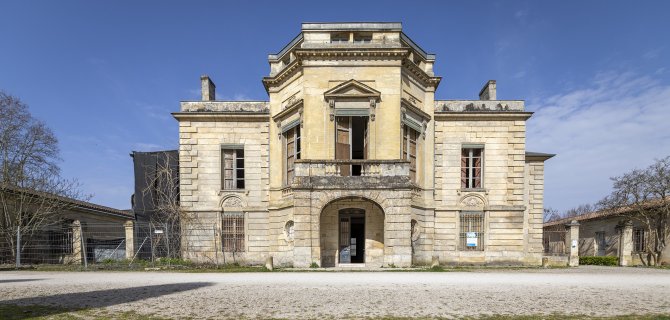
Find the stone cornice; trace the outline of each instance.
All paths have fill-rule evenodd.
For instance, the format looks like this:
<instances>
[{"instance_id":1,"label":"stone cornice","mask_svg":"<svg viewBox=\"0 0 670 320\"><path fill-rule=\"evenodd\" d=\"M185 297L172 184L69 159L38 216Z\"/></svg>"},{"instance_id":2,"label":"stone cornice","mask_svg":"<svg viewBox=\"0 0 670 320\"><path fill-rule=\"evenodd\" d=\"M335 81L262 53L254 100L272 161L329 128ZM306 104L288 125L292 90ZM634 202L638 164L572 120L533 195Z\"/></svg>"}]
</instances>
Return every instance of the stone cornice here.
<instances>
[{"instance_id":1,"label":"stone cornice","mask_svg":"<svg viewBox=\"0 0 670 320\"><path fill-rule=\"evenodd\" d=\"M269 92L269 87L277 85L294 74L299 70L302 63L301 59L295 59L274 76L272 77L265 77L261 80L267 92Z\"/></svg>"},{"instance_id":2,"label":"stone cornice","mask_svg":"<svg viewBox=\"0 0 670 320\"><path fill-rule=\"evenodd\" d=\"M375 58L402 59L407 57L410 52L408 48L320 48L316 49L296 49L294 53L296 57L304 59L319 58L327 58L336 60L341 59L345 59L356 58L362 60L367 60Z\"/></svg>"},{"instance_id":3,"label":"stone cornice","mask_svg":"<svg viewBox=\"0 0 670 320\"><path fill-rule=\"evenodd\" d=\"M429 87L437 88L441 80L441 77L432 76L428 74L419 67L413 62L408 59L403 59L402 64L403 68L410 73L416 77L416 79L420 81L424 86Z\"/></svg>"},{"instance_id":4,"label":"stone cornice","mask_svg":"<svg viewBox=\"0 0 670 320\"><path fill-rule=\"evenodd\" d=\"M533 112L516 112L502 111L498 112L494 111L483 111L479 112L467 111L462 112L435 112L435 120L471 120L488 121L486 120L500 121L527 120L532 116Z\"/></svg>"},{"instance_id":5,"label":"stone cornice","mask_svg":"<svg viewBox=\"0 0 670 320\"><path fill-rule=\"evenodd\" d=\"M427 113L422 110L409 100L405 98L401 98L401 103L405 105L407 109L415 113L428 121L430 121L431 120L431 116Z\"/></svg>"},{"instance_id":6,"label":"stone cornice","mask_svg":"<svg viewBox=\"0 0 670 320\"><path fill-rule=\"evenodd\" d=\"M303 105L303 99L296 99L296 101L290 105L285 108L285 109L273 116L272 117L273 120L276 121L280 120L290 114L291 114L297 110L301 109Z\"/></svg>"},{"instance_id":7,"label":"stone cornice","mask_svg":"<svg viewBox=\"0 0 670 320\"><path fill-rule=\"evenodd\" d=\"M231 112L176 112L172 113L173 117L179 121L222 121L220 120L229 121L242 121L265 122L269 122L270 116L266 113L253 113Z\"/></svg>"}]
</instances>

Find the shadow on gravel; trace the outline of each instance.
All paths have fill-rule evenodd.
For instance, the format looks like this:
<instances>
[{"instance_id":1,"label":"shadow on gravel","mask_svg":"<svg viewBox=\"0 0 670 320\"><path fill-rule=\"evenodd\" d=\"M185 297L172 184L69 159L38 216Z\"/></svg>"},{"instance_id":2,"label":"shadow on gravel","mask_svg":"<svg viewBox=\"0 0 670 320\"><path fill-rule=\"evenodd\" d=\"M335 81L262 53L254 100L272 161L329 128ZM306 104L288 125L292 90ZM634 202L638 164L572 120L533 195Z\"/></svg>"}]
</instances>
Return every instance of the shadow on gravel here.
<instances>
[{"instance_id":1,"label":"shadow on gravel","mask_svg":"<svg viewBox=\"0 0 670 320\"><path fill-rule=\"evenodd\" d=\"M37 281L44 280L42 279L3 279L5 280L0 280L0 284L5 283L22 282Z\"/></svg>"},{"instance_id":2,"label":"shadow on gravel","mask_svg":"<svg viewBox=\"0 0 670 320\"><path fill-rule=\"evenodd\" d=\"M49 308L47 312L39 315L46 316L54 315L66 312L82 310L92 308L102 308L115 305L133 302L185 291L193 290L213 285L213 283L207 282L191 282L189 283L181 283L136 287L104 290L58 294L46 296L14 299L0 301L0 306L5 305L27 305L54 306L55 308Z\"/></svg>"}]
</instances>

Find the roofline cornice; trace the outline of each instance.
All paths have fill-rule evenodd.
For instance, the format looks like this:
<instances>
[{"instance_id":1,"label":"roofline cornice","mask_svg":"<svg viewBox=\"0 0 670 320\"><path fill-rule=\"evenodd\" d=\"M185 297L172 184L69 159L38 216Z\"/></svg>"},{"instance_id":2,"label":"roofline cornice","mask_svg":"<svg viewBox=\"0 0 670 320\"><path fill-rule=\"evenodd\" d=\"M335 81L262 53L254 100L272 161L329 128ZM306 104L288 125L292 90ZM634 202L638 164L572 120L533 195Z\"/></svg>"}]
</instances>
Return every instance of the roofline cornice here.
<instances>
[{"instance_id":1,"label":"roofline cornice","mask_svg":"<svg viewBox=\"0 0 670 320\"><path fill-rule=\"evenodd\" d=\"M230 120L239 120L261 122L268 122L270 118L269 113L260 113L238 112L175 112L171 113L173 117L179 121L207 121Z\"/></svg>"},{"instance_id":2,"label":"roofline cornice","mask_svg":"<svg viewBox=\"0 0 670 320\"><path fill-rule=\"evenodd\" d=\"M494 120L528 120L532 116L533 112L521 112L499 111L501 112L493 111L483 111L479 112L471 111L464 111L460 112L435 112L435 120L477 120L481 121Z\"/></svg>"}]
</instances>

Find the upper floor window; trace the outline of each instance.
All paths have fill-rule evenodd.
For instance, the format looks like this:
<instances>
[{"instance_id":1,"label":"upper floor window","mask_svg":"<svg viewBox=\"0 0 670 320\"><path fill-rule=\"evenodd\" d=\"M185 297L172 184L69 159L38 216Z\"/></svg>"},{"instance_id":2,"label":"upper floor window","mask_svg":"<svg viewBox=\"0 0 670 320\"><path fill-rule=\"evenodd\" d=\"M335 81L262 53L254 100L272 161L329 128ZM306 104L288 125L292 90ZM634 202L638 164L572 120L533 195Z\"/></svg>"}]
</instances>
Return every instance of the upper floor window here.
<instances>
[{"instance_id":1,"label":"upper floor window","mask_svg":"<svg viewBox=\"0 0 670 320\"><path fill-rule=\"evenodd\" d=\"M351 35L347 32L334 32L336 33L331 33L330 38L330 42L333 43L344 43L349 42L350 36Z\"/></svg>"},{"instance_id":2,"label":"upper floor window","mask_svg":"<svg viewBox=\"0 0 670 320\"><path fill-rule=\"evenodd\" d=\"M300 142L301 138L300 133L300 125L297 125L283 133L283 148L285 157L284 166L285 170L284 181L284 185L288 185L292 182L294 175L295 164L295 160L300 159L301 155L301 149Z\"/></svg>"},{"instance_id":3,"label":"upper floor window","mask_svg":"<svg viewBox=\"0 0 670 320\"><path fill-rule=\"evenodd\" d=\"M222 148L222 189L226 190L233 189L245 189L244 168L244 150L242 146L234 148Z\"/></svg>"},{"instance_id":4,"label":"upper floor window","mask_svg":"<svg viewBox=\"0 0 670 320\"><path fill-rule=\"evenodd\" d=\"M410 161L410 175L411 181L416 181L417 154L417 142L419 135L418 131L415 130L407 125L403 125L402 159Z\"/></svg>"},{"instance_id":5,"label":"upper floor window","mask_svg":"<svg viewBox=\"0 0 670 320\"><path fill-rule=\"evenodd\" d=\"M370 43L372 40L372 33L354 33L354 43Z\"/></svg>"},{"instance_id":6,"label":"upper floor window","mask_svg":"<svg viewBox=\"0 0 670 320\"><path fill-rule=\"evenodd\" d=\"M469 147L467 148L462 148L461 165L461 187L465 189L471 189L482 188L482 171L483 147Z\"/></svg>"}]
</instances>

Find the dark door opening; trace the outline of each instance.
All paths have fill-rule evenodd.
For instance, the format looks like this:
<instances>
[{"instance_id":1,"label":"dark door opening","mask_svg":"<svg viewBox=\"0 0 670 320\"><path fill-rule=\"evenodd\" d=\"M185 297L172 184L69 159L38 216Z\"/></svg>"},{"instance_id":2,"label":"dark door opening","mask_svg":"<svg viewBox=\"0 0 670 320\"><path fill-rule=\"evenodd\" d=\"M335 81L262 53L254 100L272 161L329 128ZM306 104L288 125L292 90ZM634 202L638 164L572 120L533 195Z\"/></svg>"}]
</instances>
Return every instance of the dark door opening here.
<instances>
[{"instance_id":1,"label":"dark door opening","mask_svg":"<svg viewBox=\"0 0 670 320\"><path fill-rule=\"evenodd\" d=\"M342 160L361 159L367 159L368 139L368 116L338 116L336 120L336 159ZM339 172L343 176L360 176L362 173L362 165L342 165Z\"/></svg>"},{"instance_id":2,"label":"dark door opening","mask_svg":"<svg viewBox=\"0 0 670 320\"><path fill-rule=\"evenodd\" d=\"M344 209L340 211L339 218L339 263L365 263L365 222L364 211L359 209Z\"/></svg>"},{"instance_id":3,"label":"dark door opening","mask_svg":"<svg viewBox=\"0 0 670 320\"><path fill-rule=\"evenodd\" d=\"M364 263L365 261L364 256L365 258L364 248L365 250L365 228L364 217L353 218L352 216L351 221L351 263Z\"/></svg>"}]
</instances>

